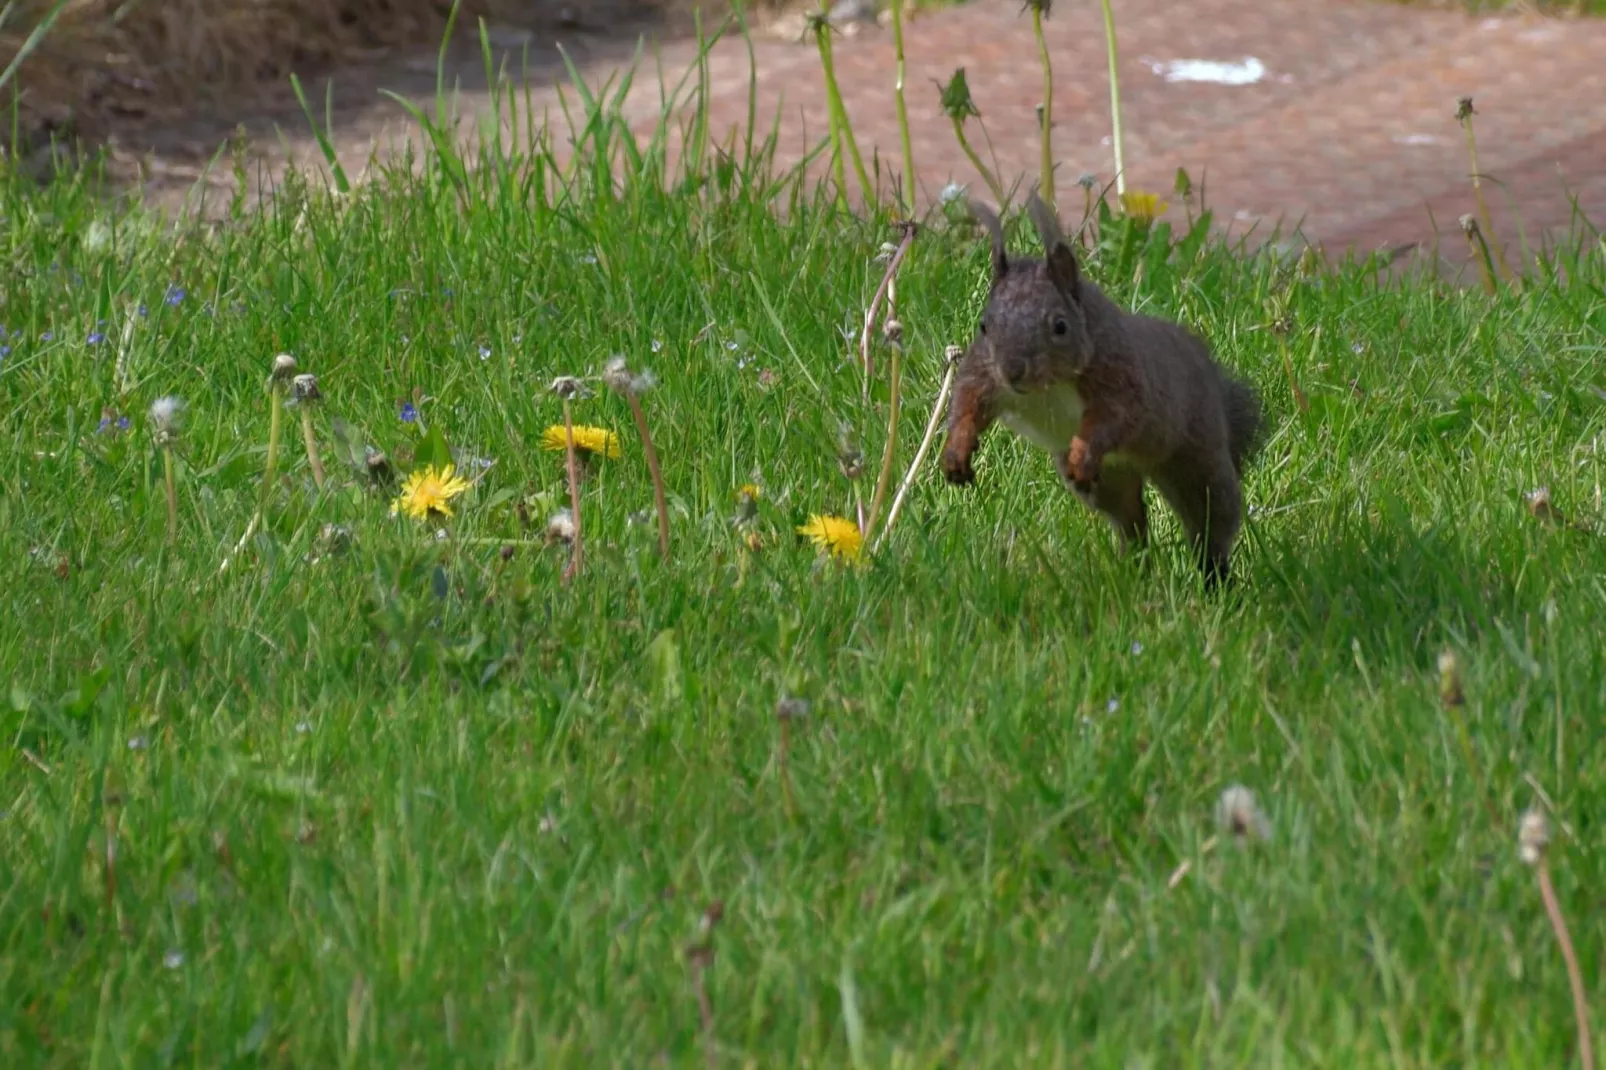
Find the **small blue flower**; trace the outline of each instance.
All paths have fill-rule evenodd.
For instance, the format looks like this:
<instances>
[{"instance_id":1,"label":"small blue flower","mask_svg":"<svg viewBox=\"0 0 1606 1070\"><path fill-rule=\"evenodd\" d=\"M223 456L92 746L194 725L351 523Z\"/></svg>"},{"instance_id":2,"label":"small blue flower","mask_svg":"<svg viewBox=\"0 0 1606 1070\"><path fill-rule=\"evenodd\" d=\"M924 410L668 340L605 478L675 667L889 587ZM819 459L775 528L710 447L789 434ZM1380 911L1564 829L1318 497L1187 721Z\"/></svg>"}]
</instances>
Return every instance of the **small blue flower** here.
<instances>
[{"instance_id":1,"label":"small blue flower","mask_svg":"<svg viewBox=\"0 0 1606 1070\"><path fill-rule=\"evenodd\" d=\"M481 360L484 361L488 359L491 355L491 349L488 347L483 345L479 347L479 355Z\"/></svg>"},{"instance_id":2,"label":"small blue flower","mask_svg":"<svg viewBox=\"0 0 1606 1070\"><path fill-rule=\"evenodd\" d=\"M103 415L100 420L97 429L99 433L104 434L109 431L112 424L111 416Z\"/></svg>"},{"instance_id":3,"label":"small blue flower","mask_svg":"<svg viewBox=\"0 0 1606 1070\"><path fill-rule=\"evenodd\" d=\"M99 345L105 341L105 336L102 332L96 331L90 333L86 340L86 344L90 346L95 346Z\"/></svg>"},{"instance_id":4,"label":"small blue flower","mask_svg":"<svg viewBox=\"0 0 1606 1070\"><path fill-rule=\"evenodd\" d=\"M178 306L182 302L186 296L186 290L180 287L170 285L167 290L164 300L167 305L174 307Z\"/></svg>"},{"instance_id":5,"label":"small blue flower","mask_svg":"<svg viewBox=\"0 0 1606 1070\"><path fill-rule=\"evenodd\" d=\"M116 425L119 431L126 431L131 427L131 422L129 416L123 415L118 418Z\"/></svg>"},{"instance_id":6,"label":"small blue flower","mask_svg":"<svg viewBox=\"0 0 1606 1070\"><path fill-rule=\"evenodd\" d=\"M9 334L8 329L4 326L0 326L0 338L5 338Z\"/></svg>"},{"instance_id":7,"label":"small blue flower","mask_svg":"<svg viewBox=\"0 0 1606 1070\"><path fill-rule=\"evenodd\" d=\"M53 332L46 331L41 334L40 339L43 342L49 342L53 340Z\"/></svg>"},{"instance_id":8,"label":"small blue flower","mask_svg":"<svg viewBox=\"0 0 1606 1070\"><path fill-rule=\"evenodd\" d=\"M148 316L149 311L148 306L144 303L140 303L137 307L137 313L139 317L143 318Z\"/></svg>"},{"instance_id":9,"label":"small blue flower","mask_svg":"<svg viewBox=\"0 0 1606 1070\"><path fill-rule=\"evenodd\" d=\"M11 354L12 350L11 346L7 345L0 345L0 359L3 359Z\"/></svg>"},{"instance_id":10,"label":"small blue flower","mask_svg":"<svg viewBox=\"0 0 1606 1070\"><path fill-rule=\"evenodd\" d=\"M401 406L400 413L400 418L403 422L412 423L416 421L418 416L417 410L411 402L406 402Z\"/></svg>"}]
</instances>

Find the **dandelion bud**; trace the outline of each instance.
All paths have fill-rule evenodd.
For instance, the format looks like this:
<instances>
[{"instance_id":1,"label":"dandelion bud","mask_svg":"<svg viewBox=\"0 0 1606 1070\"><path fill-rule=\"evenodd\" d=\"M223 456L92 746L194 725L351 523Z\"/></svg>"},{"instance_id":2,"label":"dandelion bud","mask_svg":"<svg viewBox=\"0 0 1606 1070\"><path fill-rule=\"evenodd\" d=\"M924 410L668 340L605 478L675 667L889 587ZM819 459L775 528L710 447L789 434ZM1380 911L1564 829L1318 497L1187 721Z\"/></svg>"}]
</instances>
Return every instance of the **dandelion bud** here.
<instances>
[{"instance_id":1,"label":"dandelion bud","mask_svg":"<svg viewBox=\"0 0 1606 1070\"><path fill-rule=\"evenodd\" d=\"M1459 707L1465 704L1465 699L1457 657L1452 651L1446 650L1439 655L1438 666L1440 677L1440 696L1442 704L1448 708Z\"/></svg>"},{"instance_id":2,"label":"dandelion bud","mask_svg":"<svg viewBox=\"0 0 1606 1070\"><path fill-rule=\"evenodd\" d=\"M1223 832L1229 832L1240 842L1250 839L1268 841L1272 834L1271 824L1261 811L1252 790L1235 783L1223 791L1216 808L1217 824Z\"/></svg>"},{"instance_id":3,"label":"dandelion bud","mask_svg":"<svg viewBox=\"0 0 1606 1070\"><path fill-rule=\"evenodd\" d=\"M281 385L292 380L296 376L297 363L294 357L287 353L280 353L273 360L271 370L270 380L273 384Z\"/></svg>"},{"instance_id":4,"label":"dandelion bud","mask_svg":"<svg viewBox=\"0 0 1606 1070\"><path fill-rule=\"evenodd\" d=\"M1536 809L1528 809L1522 816L1519 824L1518 851L1520 859L1529 866L1537 866L1543 859L1551 840L1551 835L1548 821L1543 813Z\"/></svg>"},{"instance_id":5,"label":"dandelion bud","mask_svg":"<svg viewBox=\"0 0 1606 1070\"><path fill-rule=\"evenodd\" d=\"M322 399L316 376L311 373L304 373L295 376L292 382L292 399L300 404L314 403Z\"/></svg>"},{"instance_id":6,"label":"dandelion bud","mask_svg":"<svg viewBox=\"0 0 1606 1070\"><path fill-rule=\"evenodd\" d=\"M1460 228L1464 234L1470 237L1478 234L1480 230L1477 220L1471 213L1461 215L1458 221Z\"/></svg>"},{"instance_id":7,"label":"dandelion bud","mask_svg":"<svg viewBox=\"0 0 1606 1070\"><path fill-rule=\"evenodd\" d=\"M152 403L149 413L150 419L158 446L166 447L178 438L185 403L177 396L162 396Z\"/></svg>"},{"instance_id":8,"label":"dandelion bud","mask_svg":"<svg viewBox=\"0 0 1606 1070\"><path fill-rule=\"evenodd\" d=\"M1464 123L1467 119L1476 114L1473 105L1473 98L1469 96L1458 97L1456 116L1458 122Z\"/></svg>"},{"instance_id":9,"label":"dandelion bud","mask_svg":"<svg viewBox=\"0 0 1606 1070\"><path fill-rule=\"evenodd\" d=\"M947 363L954 364L960 361L964 354L963 348L957 345L950 344L945 349L945 359Z\"/></svg>"},{"instance_id":10,"label":"dandelion bud","mask_svg":"<svg viewBox=\"0 0 1606 1070\"><path fill-rule=\"evenodd\" d=\"M1076 184L1086 191L1091 191L1097 186L1097 176L1090 172L1084 172L1077 179Z\"/></svg>"}]
</instances>

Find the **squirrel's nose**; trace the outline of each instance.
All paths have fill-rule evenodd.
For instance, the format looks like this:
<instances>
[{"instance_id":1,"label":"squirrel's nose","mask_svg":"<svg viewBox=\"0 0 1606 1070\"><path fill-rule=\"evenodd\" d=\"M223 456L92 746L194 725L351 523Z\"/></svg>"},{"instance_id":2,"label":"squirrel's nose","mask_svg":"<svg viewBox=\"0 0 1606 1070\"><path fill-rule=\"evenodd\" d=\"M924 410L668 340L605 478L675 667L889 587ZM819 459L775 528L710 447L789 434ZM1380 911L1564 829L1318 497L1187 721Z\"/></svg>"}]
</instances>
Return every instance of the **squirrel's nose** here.
<instances>
[{"instance_id":1,"label":"squirrel's nose","mask_svg":"<svg viewBox=\"0 0 1606 1070\"><path fill-rule=\"evenodd\" d=\"M1027 370L1026 361L1017 357L1009 357L1002 362L1002 369L1007 380L1012 385L1018 385L1025 377Z\"/></svg>"}]
</instances>

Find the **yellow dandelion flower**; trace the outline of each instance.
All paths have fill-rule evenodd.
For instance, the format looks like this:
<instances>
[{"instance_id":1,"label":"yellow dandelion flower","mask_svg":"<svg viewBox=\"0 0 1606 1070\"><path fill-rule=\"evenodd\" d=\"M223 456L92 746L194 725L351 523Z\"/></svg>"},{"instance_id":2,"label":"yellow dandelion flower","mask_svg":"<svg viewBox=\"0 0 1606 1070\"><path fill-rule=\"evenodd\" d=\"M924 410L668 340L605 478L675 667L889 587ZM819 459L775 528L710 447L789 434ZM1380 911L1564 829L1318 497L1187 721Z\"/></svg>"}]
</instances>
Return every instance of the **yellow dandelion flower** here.
<instances>
[{"instance_id":1,"label":"yellow dandelion flower","mask_svg":"<svg viewBox=\"0 0 1606 1070\"><path fill-rule=\"evenodd\" d=\"M573 429L574 442L577 453L617 458L621 455L619 440L616 434L605 429L591 426L575 425ZM562 452L567 448L566 428L562 425L553 425L544 430L541 442L543 449Z\"/></svg>"},{"instance_id":2,"label":"yellow dandelion flower","mask_svg":"<svg viewBox=\"0 0 1606 1070\"><path fill-rule=\"evenodd\" d=\"M1168 209L1168 202L1160 200L1156 194L1144 192L1128 191L1119 196L1125 215L1142 223L1150 223Z\"/></svg>"},{"instance_id":3,"label":"yellow dandelion flower","mask_svg":"<svg viewBox=\"0 0 1606 1070\"><path fill-rule=\"evenodd\" d=\"M761 488L755 484L747 483L740 487L737 493L738 499L744 499L752 501L757 501L763 499L763 494Z\"/></svg>"},{"instance_id":4,"label":"yellow dandelion flower","mask_svg":"<svg viewBox=\"0 0 1606 1070\"><path fill-rule=\"evenodd\" d=\"M401 513L422 520L435 516L452 517L451 500L469 489L470 484L455 474L454 466L449 464L439 470L432 465L410 473L391 509L392 516Z\"/></svg>"},{"instance_id":5,"label":"yellow dandelion flower","mask_svg":"<svg viewBox=\"0 0 1606 1070\"><path fill-rule=\"evenodd\" d=\"M806 536L819 548L842 560L857 561L860 555L863 537L857 525L851 520L835 516L814 514L810 516L808 523L796 528L797 533Z\"/></svg>"}]
</instances>

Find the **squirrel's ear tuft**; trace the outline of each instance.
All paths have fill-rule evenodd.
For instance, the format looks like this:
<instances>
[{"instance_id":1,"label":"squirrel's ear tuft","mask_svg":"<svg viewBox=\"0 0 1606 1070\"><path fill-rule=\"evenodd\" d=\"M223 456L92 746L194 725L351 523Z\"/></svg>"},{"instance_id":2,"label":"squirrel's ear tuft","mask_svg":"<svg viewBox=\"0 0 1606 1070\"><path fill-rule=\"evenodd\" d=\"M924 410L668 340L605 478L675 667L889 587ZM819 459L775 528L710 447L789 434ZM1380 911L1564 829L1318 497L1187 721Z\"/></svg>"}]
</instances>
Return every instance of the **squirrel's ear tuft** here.
<instances>
[{"instance_id":1,"label":"squirrel's ear tuft","mask_svg":"<svg viewBox=\"0 0 1606 1070\"><path fill-rule=\"evenodd\" d=\"M1080 285L1079 270L1073 250L1065 240L1056 214L1040 197L1035 189L1028 199L1028 210L1036 225L1044 250L1048 273L1057 290L1070 302L1080 302Z\"/></svg>"},{"instance_id":2,"label":"squirrel's ear tuft","mask_svg":"<svg viewBox=\"0 0 1606 1070\"><path fill-rule=\"evenodd\" d=\"M1081 299L1079 267L1071 246L1062 240L1050 249L1046 258L1047 273L1056 290L1068 301L1079 304Z\"/></svg>"},{"instance_id":3,"label":"squirrel's ear tuft","mask_svg":"<svg viewBox=\"0 0 1606 1070\"><path fill-rule=\"evenodd\" d=\"M1005 246L1005 237L1001 221L994 211L978 201L970 200L968 206L973 217L988 231L991 245L993 270L995 278L1001 277L1006 273L1008 265Z\"/></svg>"},{"instance_id":4,"label":"squirrel's ear tuft","mask_svg":"<svg viewBox=\"0 0 1606 1070\"><path fill-rule=\"evenodd\" d=\"M1035 223L1046 256L1052 254L1056 246L1065 244L1059 222L1054 212L1040 197L1034 188L1029 198L1027 208Z\"/></svg>"}]
</instances>

